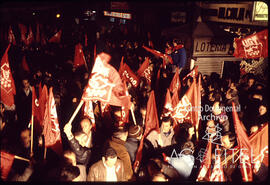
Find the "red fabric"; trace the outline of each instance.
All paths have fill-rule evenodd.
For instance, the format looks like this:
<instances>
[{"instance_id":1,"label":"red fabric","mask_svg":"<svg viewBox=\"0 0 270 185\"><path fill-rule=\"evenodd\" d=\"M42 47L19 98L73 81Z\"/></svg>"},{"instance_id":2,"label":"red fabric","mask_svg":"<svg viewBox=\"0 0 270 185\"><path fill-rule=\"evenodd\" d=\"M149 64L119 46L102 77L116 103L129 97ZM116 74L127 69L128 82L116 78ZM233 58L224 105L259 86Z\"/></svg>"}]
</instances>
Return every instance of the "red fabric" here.
<instances>
[{"instance_id":1,"label":"red fabric","mask_svg":"<svg viewBox=\"0 0 270 185\"><path fill-rule=\"evenodd\" d=\"M119 73L119 74L122 79L131 83L133 87L134 85L135 89L139 84L139 79L136 74L132 71L128 65L123 62L123 56L120 64Z\"/></svg>"},{"instance_id":2,"label":"red fabric","mask_svg":"<svg viewBox=\"0 0 270 185\"><path fill-rule=\"evenodd\" d=\"M54 151L60 155L62 154L62 145L61 136L60 132L58 119L56 110L56 106L55 101L53 95L53 91L52 86L49 90L49 98L46 104L46 108L44 118L44 127L43 132L45 140L45 147L49 147L53 149Z\"/></svg>"},{"instance_id":3,"label":"red fabric","mask_svg":"<svg viewBox=\"0 0 270 185\"><path fill-rule=\"evenodd\" d=\"M185 46L180 44L178 45L177 45L173 47L173 51L175 51L183 48Z\"/></svg>"},{"instance_id":4,"label":"red fabric","mask_svg":"<svg viewBox=\"0 0 270 185\"><path fill-rule=\"evenodd\" d=\"M144 132L143 137L138 148L135 161L134 164L134 168L136 171L139 166L142 158L143 141L152 130L156 130L159 134L160 133L159 122L156 106L155 96L154 91L153 92L152 90L147 103L146 117L145 120L145 128Z\"/></svg>"},{"instance_id":5,"label":"red fabric","mask_svg":"<svg viewBox=\"0 0 270 185\"><path fill-rule=\"evenodd\" d=\"M183 79L184 81L187 77L191 76L192 78L196 78L198 75L198 66L195 66Z\"/></svg>"},{"instance_id":6,"label":"red fabric","mask_svg":"<svg viewBox=\"0 0 270 185\"><path fill-rule=\"evenodd\" d=\"M130 96L127 96L125 90L124 85L122 81L118 72L108 63L110 59L110 55L103 53L102 53L97 56L89 81L83 94L82 98L84 101L95 100L112 105L130 108L131 105Z\"/></svg>"},{"instance_id":7,"label":"red fabric","mask_svg":"<svg viewBox=\"0 0 270 185\"><path fill-rule=\"evenodd\" d=\"M30 70L26 60L26 56L23 56L22 63L22 67L24 71L30 72Z\"/></svg>"},{"instance_id":8,"label":"red fabric","mask_svg":"<svg viewBox=\"0 0 270 185\"><path fill-rule=\"evenodd\" d=\"M247 135L244 129L242 124L241 124L236 111L235 110L235 104L236 103L232 102L233 111L232 112L234 124L235 132L237 136L237 140L238 146L239 146L241 151L239 152L241 153L240 158L240 164L241 168L240 168L242 175L243 182L244 181L252 181L253 177L252 171L251 156L251 147L248 136Z\"/></svg>"},{"instance_id":9,"label":"red fabric","mask_svg":"<svg viewBox=\"0 0 270 185\"><path fill-rule=\"evenodd\" d=\"M6 181L9 173L11 169L14 159L15 156L11 154L1 151L1 180L2 178L5 182Z\"/></svg>"},{"instance_id":10,"label":"red fabric","mask_svg":"<svg viewBox=\"0 0 270 185\"><path fill-rule=\"evenodd\" d=\"M21 41L25 43L26 42L26 38L27 28L26 26L22 24L18 24L19 30L20 28L21 36Z\"/></svg>"},{"instance_id":11,"label":"red fabric","mask_svg":"<svg viewBox=\"0 0 270 185\"><path fill-rule=\"evenodd\" d=\"M41 123L43 118L42 119L41 115L39 100L37 98L35 90L35 88L36 87L32 86L32 115L34 118L34 123L42 124Z\"/></svg>"},{"instance_id":12,"label":"red fabric","mask_svg":"<svg viewBox=\"0 0 270 185\"><path fill-rule=\"evenodd\" d=\"M26 45L29 45L33 43L34 39L34 38L31 26L29 28L29 32L25 42Z\"/></svg>"},{"instance_id":13,"label":"red fabric","mask_svg":"<svg viewBox=\"0 0 270 185\"><path fill-rule=\"evenodd\" d=\"M173 110L172 104L172 100L169 89L167 89L167 91L164 104L163 111L164 116L169 116L170 114Z\"/></svg>"},{"instance_id":14,"label":"red fabric","mask_svg":"<svg viewBox=\"0 0 270 185\"><path fill-rule=\"evenodd\" d=\"M79 67L87 64L86 63L86 62L82 47L82 46L80 43L75 46L74 62L74 67Z\"/></svg>"},{"instance_id":15,"label":"red fabric","mask_svg":"<svg viewBox=\"0 0 270 185\"><path fill-rule=\"evenodd\" d=\"M201 181L205 178L209 178L207 177L208 173L207 173L211 164L212 147L212 145L211 141L208 141L207 148L206 146L205 154L203 158L203 162L202 160L199 172L197 179L197 181Z\"/></svg>"},{"instance_id":16,"label":"red fabric","mask_svg":"<svg viewBox=\"0 0 270 185\"><path fill-rule=\"evenodd\" d=\"M179 76L179 70L177 67L177 69L174 76L172 80L169 88L170 92L172 92L172 93L176 90L179 92L181 88L181 84Z\"/></svg>"},{"instance_id":17,"label":"red fabric","mask_svg":"<svg viewBox=\"0 0 270 185\"><path fill-rule=\"evenodd\" d=\"M9 43L13 43L11 44L16 45L16 41L15 36L11 27L10 25L8 33L8 39Z\"/></svg>"},{"instance_id":18,"label":"red fabric","mask_svg":"<svg viewBox=\"0 0 270 185\"><path fill-rule=\"evenodd\" d=\"M145 60L138 70L137 73L139 77L143 77L147 80L148 84L152 85L151 84L152 69L151 71L150 67L149 58L146 58Z\"/></svg>"},{"instance_id":19,"label":"red fabric","mask_svg":"<svg viewBox=\"0 0 270 185\"><path fill-rule=\"evenodd\" d=\"M10 44L9 44L1 60L1 98L1 102L6 105L5 106L9 107L14 106L14 96L16 93L16 91L14 82L11 71L8 58L8 53L10 46Z\"/></svg>"},{"instance_id":20,"label":"red fabric","mask_svg":"<svg viewBox=\"0 0 270 185\"><path fill-rule=\"evenodd\" d=\"M260 163L264 163L268 168L269 164L268 147L268 123L267 123L256 132L249 137L249 141L252 149L253 155L253 163L256 163L258 160Z\"/></svg>"},{"instance_id":21,"label":"red fabric","mask_svg":"<svg viewBox=\"0 0 270 185\"><path fill-rule=\"evenodd\" d=\"M266 58L268 57L268 30L266 29L262 31L248 36L244 38L235 38L234 41L234 46L236 47L234 51L234 56L240 58L249 58L251 59L263 57Z\"/></svg>"},{"instance_id":22,"label":"red fabric","mask_svg":"<svg viewBox=\"0 0 270 185\"><path fill-rule=\"evenodd\" d=\"M41 24L37 23L36 32L36 42L39 43L40 43L40 25Z\"/></svg>"},{"instance_id":23,"label":"red fabric","mask_svg":"<svg viewBox=\"0 0 270 185\"><path fill-rule=\"evenodd\" d=\"M51 43L60 43L61 41L62 30L59 30L55 35L50 38L48 42Z\"/></svg>"},{"instance_id":24,"label":"red fabric","mask_svg":"<svg viewBox=\"0 0 270 185\"><path fill-rule=\"evenodd\" d=\"M223 182L225 181L223 168L221 162L221 153L219 147L219 145L216 145L215 155L216 159L215 157L215 163L210 177L210 181Z\"/></svg>"},{"instance_id":25,"label":"red fabric","mask_svg":"<svg viewBox=\"0 0 270 185\"><path fill-rule=\"evenodd\" d=\"M44 118L46 106L46 104L49 98L48 95L48 90L46 85L44 85L41 92L39 96L39 100L40 112L42 120L42 122L40 123L43 127L44 123Z\"/></svg>"},{"instance_id":26,"label":"red fabric","mask_svg":"<svg viewBox=\"0 0 270 185\"><path fill-rule=\"evenodd\" d=\"M84 116L87 116L91 121L92 125L95 130L96 127L95 122L95 118L93 110L93 106L92 101L86 101L84 107L83 112L84 110Z\"/></svg>"},{"instance_id":27,"label":"red fabric","mask_svg":"<svg viewBox=\"0 0 270 185\"><path fill-rule=\"evenodd\" d=\"M164 61L167 61L170 63L173 64L173 60L172 59L169 55L162 53L159 51L152 49L149 48L145 46L142 46L144 49L150 52L156 56L157 57L159 57L163 59L163 66L164 68L167 62Z\"/></svg>"},{"instance_id":28,"label":"red fabric","mask_svg":"<svg viewBox=\"0 0 270 185\"><path fill-rule=\"evenodd\" d=\"M197 88L196 79L194 79L194 80L190 87L187 91L186 93L181 99L177 105L174 109L172 116L180 123L182 123L185 121L190 122L195 126L198 122L198 111L194 108L199 104L195 101L198 101L197 94Z\"/></svg>"}]
</instances>

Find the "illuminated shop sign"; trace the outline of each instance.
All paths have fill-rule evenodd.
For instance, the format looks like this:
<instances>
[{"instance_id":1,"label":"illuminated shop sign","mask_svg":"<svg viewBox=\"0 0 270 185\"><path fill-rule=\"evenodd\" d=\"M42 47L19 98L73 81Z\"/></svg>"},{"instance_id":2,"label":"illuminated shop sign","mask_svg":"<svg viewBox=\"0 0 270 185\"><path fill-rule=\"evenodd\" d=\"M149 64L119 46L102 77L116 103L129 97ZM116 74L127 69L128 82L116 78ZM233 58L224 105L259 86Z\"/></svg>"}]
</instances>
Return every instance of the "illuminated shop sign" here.
<instances>
[{"instance_id":1,"label":"illuminated shop sign","mask_svg":"<svg viewBox=\"0 0 270 185\"><path fill-rule=\"evenodd\" d=\"M199 39L195 39L194 42L193 55L196 56L227 56L230 54L228 54L230 46L230 44L228 43L214 43L211 38L197 38Z\"/></svg>"},{"instance_id":2,"label":"illuminated shop sign","mask_svg":"<svg viewBox=\"0 0 270 185\"><path fill-rule=\"evenodd\" d=\"M241 3L235 4L230 3L226 4L218 3L213 3L209 4L205 3L202 6L202 10L203 18L208 21L218 22L231 23L237 24L256 25L262 25L266 24L261 22L256 21L254 22L252 17L253 9L253 2L249 2L245 3ZM265 9L261 8L261 11ZM267 4L266 6L266 11L267 9Z\"/></svg>"},{"instance_id":3,"label":"illuminated shop sign","mask_svg":"<svg viewBox=\"0 0 270 185\"><path fill-rule=\"evenodd\" d=\"M108 16L120 18L127 19L131 19L132 17L130 13L126 13L114 12L104 11L104 16Z\"/></svg>"},{"instance_id":4,"label":"illuminated shop sign","mask_svg":"<svg viewBox=\"0 0 270 185\"><path fill-rule=\"evenodd\" d=\"M265 2L257 1L255 2L254 3L253 20L256 21L268 21L268 6Z\"/></svg>"}]
</instances>

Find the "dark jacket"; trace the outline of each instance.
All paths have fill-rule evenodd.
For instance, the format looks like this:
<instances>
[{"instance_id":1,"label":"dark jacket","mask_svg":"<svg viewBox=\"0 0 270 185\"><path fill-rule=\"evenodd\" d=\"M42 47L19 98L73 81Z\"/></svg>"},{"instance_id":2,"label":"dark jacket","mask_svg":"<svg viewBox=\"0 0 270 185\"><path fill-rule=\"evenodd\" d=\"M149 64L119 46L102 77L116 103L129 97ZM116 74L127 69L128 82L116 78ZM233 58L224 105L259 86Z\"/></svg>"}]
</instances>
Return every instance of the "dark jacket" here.
<instances>
[{"instance_id":1,"label":"dark jacket","mask_svg":"<svg viewBox=\"0 0 270 185\"><path fill-rule=\"evenodd\" d=\"M102 160L101 160L97 162L90 167L89 172L87 177L87 181L106 181L107 171L105 166L104 165ZM115 165L117 180L118 181L125 181L124 176L124 168L123 163L122 161L118 159Z\"/></svg>"},{"instance_id":2,"label":"dark jacket","mask_svg":"<svg viewBox=\"0 0 270 185\"><path fill-rule=\"evenodd\" d=\"M134 163L137 151L137 150L139 146L140 141L139 140L135 138L129 137L126 142L125 145L126 148L129 154L131 161L132 165Z\"/></svg>"},{"instance_id":3,"label":"dark jacket","mask_svg":"<svg viewBox=\"0 0 270 185\"><path fill-rule=\"evenodd\" d=\"M133 171L132 169L130 157L128 152L125 146L125 141L123 141L120 139L114 137L113 136L111 140L109 140L109 146L113 148L116 152L118 157L123 161L125 173L124 179L128 180L132 179L133 175Z\"/></svg>"},{"instance_id":4,"label":"dark jacket","mask_svg":"<svg viewBox=\"0 0 270 185\"><path fill-rule=\"evenodd\" d=\"M75 153L76 157L77 164L87 165L90 159L91 155L91 149L86 147L82 147L79 143L75 138L72 138L69 142L71 148L74 153Z\"/></svg>"}]
</instances>

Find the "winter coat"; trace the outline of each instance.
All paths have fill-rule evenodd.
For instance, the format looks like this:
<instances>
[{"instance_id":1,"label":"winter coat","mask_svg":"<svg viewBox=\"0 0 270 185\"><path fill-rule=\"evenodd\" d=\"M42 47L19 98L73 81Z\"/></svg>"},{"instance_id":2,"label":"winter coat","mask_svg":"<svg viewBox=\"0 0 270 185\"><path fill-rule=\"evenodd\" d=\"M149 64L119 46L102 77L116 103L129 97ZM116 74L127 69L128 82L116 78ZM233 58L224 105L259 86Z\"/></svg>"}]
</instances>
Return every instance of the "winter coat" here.
<instances>
[{"instance_id":1,"label":"winter coat","mask_svg":"<svg viewBox=\"0 0 270 185\"><path fill-rule=\"evenodd\" d=\"M126 180L130 180L131 179L133 175L133 171L132 169L130 157L128 152L125 146L125 141L122 140L114 137L112 137L112 138L109 142L109 146L113 148L116 151L117 155L123 162L125 172L124 177Z\"/></svg>"},{"instance_id":2,"label":"winter coat","mask_svg":"<svg viewBox=\"0 0 270 185\"><path fill-rule=\"evenodd\" d=\"M107 171L105 165L104 166L102 159L94 164L89 168L89 172L87 177L87 181L106 181ZM117 180L118 181L125 181L124 175L125 176L123 163L122 161L118 159L115 165Z\"/></svg>"},{"instance_id":3,"label":"winter coat","mask_svg":"<svg viewBox=\"0 0 270 185\"><path fill-rule=\"evenodd\" d=\"M91 149L86 147L82 147L79 143L75 138L72 138L69 142L71 148L74 153L75 153L76 157L77 164L81 164L87 166L88 163L90 159L91 155Z\"/></svg>"},{"instance_id":4,"label":"winter coat","mask_svg":"<svg viewBox=\"0 0 270 185\"><path fill-rule=\"evenodd\" d=\"M175 142L173 138L174 134L174 131L171 127L170 133L167 137L162 131L163 129L161 125L161 129L160 136L162 142L162 146L160 147L164 147L169 146L173 144L175 144ZM149 135L145 138L148 140L152 143L153 147L156 148L158 147L159 135L157 131L154 130L149 133Z\"/></svg>"},{"instance_id":5,"label":"winter coat","mask_svg":"<svg viewBox=\"0 0 270 185\"><path fill-rule=\"evenodd\" d=\"M125 145L126 148L129 154L131 161L132 165L134 163L138 147L139 147L139 143L140 141L138 139L129 137L126 142Z\"/></svg>"}]
</instances>

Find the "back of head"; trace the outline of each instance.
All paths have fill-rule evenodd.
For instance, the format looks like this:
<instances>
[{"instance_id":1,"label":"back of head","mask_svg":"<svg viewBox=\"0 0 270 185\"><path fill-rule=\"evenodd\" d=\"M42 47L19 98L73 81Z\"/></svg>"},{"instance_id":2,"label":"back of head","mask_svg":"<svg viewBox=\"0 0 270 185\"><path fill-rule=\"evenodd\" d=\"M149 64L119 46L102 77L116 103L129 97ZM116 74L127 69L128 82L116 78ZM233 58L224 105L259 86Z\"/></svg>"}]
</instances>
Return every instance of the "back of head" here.
<instances>
[{"instance_id":1,"label":"back of head","mask_svg":"<svg viewBox=\"0 0 270 185\"><path fill-rule=\"evenodd\" d=\"M62 167L60 175L60 181L72 181L78 177L80 175L80 171L78 167L77 166L67 165L63 167Z\"/></svg>"},{"instance_id":2,"label":"back of head","mask_svg":"<svg viewBox=\"0 0 270 185\"><path fill-rule=\"evenodd\" d=\"M107 147L104 153L104 156L106 160L109 158L113 158L117 157L117 154L115 150L111 147Z\"/></svg>"}]
</instances>

